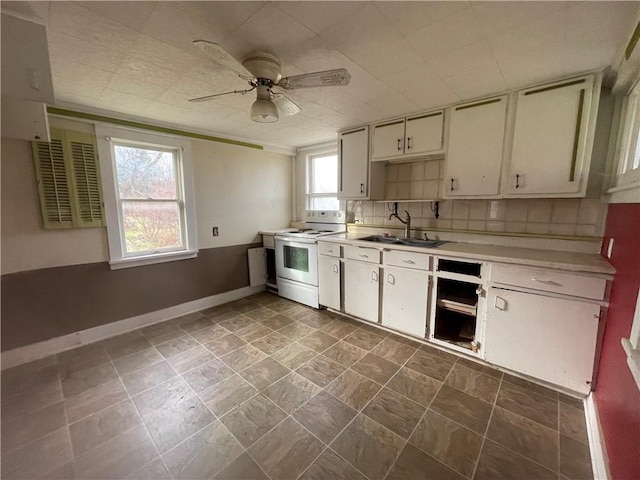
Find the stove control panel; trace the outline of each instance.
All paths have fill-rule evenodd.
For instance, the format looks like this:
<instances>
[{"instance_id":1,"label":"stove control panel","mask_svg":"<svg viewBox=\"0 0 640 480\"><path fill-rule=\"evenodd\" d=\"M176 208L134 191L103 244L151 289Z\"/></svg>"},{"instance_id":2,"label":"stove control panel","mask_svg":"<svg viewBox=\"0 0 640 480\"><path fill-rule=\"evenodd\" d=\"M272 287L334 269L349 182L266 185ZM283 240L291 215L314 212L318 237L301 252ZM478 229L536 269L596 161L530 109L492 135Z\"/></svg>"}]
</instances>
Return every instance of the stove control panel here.
<instances>
[{"instance_id":1,"label":"stove control panel","mask_svg":"<svg viewBox=\"0 0 640 480\"><path fill-rule=\"evenodd\" d=\"M341 224L345 223L345 211L334 211L312 210L306 210L305 222L310 222L333 223Z\"/></svg>"}]
</instances>

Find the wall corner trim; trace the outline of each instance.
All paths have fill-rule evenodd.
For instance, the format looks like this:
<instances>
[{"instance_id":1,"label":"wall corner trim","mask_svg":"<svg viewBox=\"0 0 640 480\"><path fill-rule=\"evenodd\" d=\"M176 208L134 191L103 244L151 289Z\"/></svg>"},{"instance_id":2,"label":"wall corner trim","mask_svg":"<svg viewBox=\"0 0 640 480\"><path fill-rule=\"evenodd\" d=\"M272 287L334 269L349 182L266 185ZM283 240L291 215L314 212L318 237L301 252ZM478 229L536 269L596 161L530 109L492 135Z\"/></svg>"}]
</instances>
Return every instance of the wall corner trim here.
<instances>
[{"instance_id":1,"label":"wall corner trim","mask_svg":"<svg viewBox=\"0 0 640 480\"><path fill-rule=\"evenodd\" d=\"M610 480L611 477L608 465L608 458L606 449L593 392L586 398L584 403L585 411L585 417L592 463L593 476L595 480Z\"/></svg>"},{"instance_id":2,"label":"wall corner trim","mask_svg":"<svg viewBox=\"0 0 640 480\"><path fill-rule=\"evenodd\" d=\"M6 351L1 353L1 371L59 353L102 340L134 330L169 320L173 318L226 303L255 294L265 290L265 285L256 287L245 287L181 304L103 325L84 330Z\"/></svg>"}]
</instances>

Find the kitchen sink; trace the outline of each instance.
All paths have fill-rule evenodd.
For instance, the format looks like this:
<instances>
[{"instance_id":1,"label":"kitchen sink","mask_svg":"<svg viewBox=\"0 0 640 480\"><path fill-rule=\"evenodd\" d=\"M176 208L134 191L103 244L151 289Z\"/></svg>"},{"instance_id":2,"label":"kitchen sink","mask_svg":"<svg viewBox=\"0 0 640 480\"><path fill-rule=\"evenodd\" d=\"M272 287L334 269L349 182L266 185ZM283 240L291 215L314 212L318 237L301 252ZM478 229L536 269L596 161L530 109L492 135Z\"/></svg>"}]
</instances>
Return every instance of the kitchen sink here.
<instances>
[{"instance_id":1,"label":"kitchen sink","mask_svg":"<svg viewBox=\"0 0 640 480\"><path fill-rule=\"evenodd\" d=\"M424 240L399 237L388 237L380 235L374 235L361 238L359 240L385 244L403 245L408 246L431 248L435 248L449 242L440 240Z\"/></svg>"}]
</instances>

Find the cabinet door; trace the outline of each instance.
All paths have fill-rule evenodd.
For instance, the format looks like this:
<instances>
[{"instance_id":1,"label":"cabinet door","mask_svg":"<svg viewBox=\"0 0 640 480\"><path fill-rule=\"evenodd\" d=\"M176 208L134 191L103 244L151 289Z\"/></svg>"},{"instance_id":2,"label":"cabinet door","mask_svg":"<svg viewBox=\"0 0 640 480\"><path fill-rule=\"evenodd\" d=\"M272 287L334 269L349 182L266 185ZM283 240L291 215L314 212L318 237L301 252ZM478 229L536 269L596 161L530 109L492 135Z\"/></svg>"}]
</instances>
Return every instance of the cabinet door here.
<instances>
[{"instance_id":1,"label":"cabinet door","mask_svg":"<svg viewBox=\"0 0 640 480\"><path fill-rule=\"evenodd\" d=\"M340 134L339 153L339 198L367 198L368 154L368 127L361 128Z\"/></svg>"},{"instance_id":2,"label":"cabinet door","mask_svg":"<svg viewBox=\"0 0 640 480\"><path fill-rule=\"evenodd\" d=\"M592 87L592 78L587 78L554 85L521 91L517 96L514 134L507 189L509 196L524 196L536 194L565 194L578 193L581 189L581 178L584 165L590 155L586 147L586 134L588 129Z\"/></svg>"},{"instance_id":3,"label":"cabinet door","mask_svg":"<svg viewBox=\"0 0 640 480\"><path fill-rule=\"evenodd\" d=\"M389 267L384 266L382 292L382 324L386 326L421 338L425 338L427 319L427 306L429 275L426 271Z\"/></svg>"},{"instance_id":4,"label":"cabinet door","mask_svg":"<svg viewBox=\"0 0 640 480\"><path fill-rule=\"evenodd\" d=\"M361 262L347 260L344 263L345 274L344 275L344 307L346 313L371 322L378 323L379 303L379 266Z\"/></svg>"},{"instance_id":5,"label":"cabinet door","mask_svg":"<svg viewBox=\"0 0 640 480\"><path fill-rule=\"evenodd\" d=\"M442 149L443 127L443 123L444 113L442 111L409 118L407 118L406 123L405 142L405 154L413 154L424 153L441 150Z\"/></svg>"},{"instance_id":6,"label":"cabinet door","mask_svg":"<svg viewBox=\"0 0 640 480\"><path fill-rule=\"evenodd\" d=\"M404 143L405 123L404 119L381 125L375 126L373 130L373 160L380 159L402 155L404 152Z\"/></svg>"},{"instance_id":7,"label":"cabinet door","mask_svg":"<svg viewBox=\"0 0 640 480\"><path fill-rule=\"evenodd\" d=\"M445 165L445 197L473 196L471 197L494 196L500 194L500 184L507 102L507 96L453 107L451 113L448 150Z\"/></svg>"},{"instance_id":8,"label":"cabinet door","mask_svg":"<svg viewBox=\"0 0 640 480\"><path fill-rule=\"evenodd\" d=\"M530 376L579 392L589 393L593 373L596 343L599 320L599 305L514 291L491 288L488 295L485 334L485 355L487 361Z\"/></svg>"},{"instance_id":9,"label":"cabinet door","mask_svg":"<svg viewBox=\"0 0 640 480\"><path fill-rule=\"evenodd\" d=\"M337 310L341 310L340 287L340 262L338 258L328 256L320 255L318 261L319 302L323 306Z\"/></svg>"}]
</instances>

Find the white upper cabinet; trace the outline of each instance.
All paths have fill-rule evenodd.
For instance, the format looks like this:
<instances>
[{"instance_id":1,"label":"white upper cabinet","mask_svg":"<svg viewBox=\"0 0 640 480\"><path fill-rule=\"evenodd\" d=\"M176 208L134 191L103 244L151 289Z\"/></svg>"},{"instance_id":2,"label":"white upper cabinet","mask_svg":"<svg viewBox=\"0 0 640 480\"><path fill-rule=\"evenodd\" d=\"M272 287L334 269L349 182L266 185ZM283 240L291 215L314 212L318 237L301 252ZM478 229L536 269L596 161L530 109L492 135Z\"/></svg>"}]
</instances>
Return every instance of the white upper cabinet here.
<instances>
[{"instance_id":1,"label":"white upper cabinet","mask_svg":"<svg viewBox=\"0 0 640 480\"><path fill-rule=\"evenodd\" d=\"M449 139L445 164L444 187L444 197L494 198L501 196L500 184L507 109L507 95L497 98L456 106L451 109L449 131Z\"/></svg>"},{"instance_id":2,"label":"white upper cabinet","mask_svg":"<svg viewBox=\"0 0 640 480\"><path fill-rule=\"evenodd\" d=\"M369 126L365 126L344 131L339 133L339 187L338 198L363 200L370 199L381 199L384 195L384 164L370 165L369 160Z\"/></svg>"},{"instance_id":3,"label":"white upper cabinet","mask_svg":"<svg viewBox=\"0 0 640 480\"><path fill-rule=\"evenodd\" d=\"M585 195L593 141L593 133L599 97L600 76L595 79L591 76L542 86L519 91L516 98L515 121L510 162L505 188L505 197L527 197L556 196L579 197Z\"/></svg>"},{"instance_id":4,"label":"white upper cabinet","mask_svg":"<svg viewBox=\"0 0 640 480\"><path fill-rule=\"evenodd\" d=\"M372 161L382 161L415 157L420 155L440 153L443 147L443 139L444 111L437 111L387 122L374 126L372 146Z\"/></svg>"}]
</instances>

